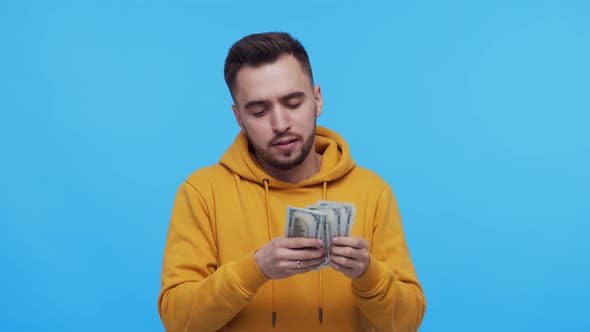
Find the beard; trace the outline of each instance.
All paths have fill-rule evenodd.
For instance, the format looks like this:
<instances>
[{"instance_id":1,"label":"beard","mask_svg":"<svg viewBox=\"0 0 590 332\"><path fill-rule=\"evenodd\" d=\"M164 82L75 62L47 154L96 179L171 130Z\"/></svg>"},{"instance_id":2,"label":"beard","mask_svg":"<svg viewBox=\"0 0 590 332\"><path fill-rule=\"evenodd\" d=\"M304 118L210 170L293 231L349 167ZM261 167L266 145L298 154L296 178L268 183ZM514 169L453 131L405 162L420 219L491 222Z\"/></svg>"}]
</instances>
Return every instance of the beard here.
<instances>
[{"instance_id":1,"label":"beard","mask_svg":"<svg viewBox=\"0 0 590 332\"><path fill-rule=\"evenodd\" d=\"M313 146L316 128L316 124L314 123L313 129L308 137L304 138L300 135L289 132L278 134L272 139L268 147L264 148L254 145L247 131L244 132L247 138L249 151L254 155L259 162L262 161L266 164L278 170L289 170L301 164L309 154ZM285 137L291 137L295 138L302 143L302 147L298 150L294 151L290 151L278 152L286 159L281 159L272 154L272 142ZM291 158L294 154L295 158Z\"/></svg>"}]
</instances>

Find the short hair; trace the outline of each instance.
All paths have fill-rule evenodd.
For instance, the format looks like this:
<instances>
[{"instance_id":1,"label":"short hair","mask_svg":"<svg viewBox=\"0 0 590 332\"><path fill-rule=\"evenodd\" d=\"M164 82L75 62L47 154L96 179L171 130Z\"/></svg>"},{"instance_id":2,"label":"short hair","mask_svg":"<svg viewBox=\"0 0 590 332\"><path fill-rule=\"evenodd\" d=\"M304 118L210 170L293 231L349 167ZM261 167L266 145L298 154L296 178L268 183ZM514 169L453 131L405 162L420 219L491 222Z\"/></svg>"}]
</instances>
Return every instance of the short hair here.
<instances>
[{"instance_id":1,"label":"short hair","mask_svg":"<svg viewBox=\"0 0 590 332\"><path fill-rule=\"evenodd\" d=\"M246 66L258 67L267 64L271 64L278 60L282 55L292 55L297 59L302 68L308 75L312 86L313 86L313 76L311 66L308 55L302 44L288 33L284 32L268 32L264 33L252 34L244 37L232 45L225 60L224 71L225 81L235 102L235 97L233 92L235 85L235 81L239 70Z\"/></svg>"}]
</instances>

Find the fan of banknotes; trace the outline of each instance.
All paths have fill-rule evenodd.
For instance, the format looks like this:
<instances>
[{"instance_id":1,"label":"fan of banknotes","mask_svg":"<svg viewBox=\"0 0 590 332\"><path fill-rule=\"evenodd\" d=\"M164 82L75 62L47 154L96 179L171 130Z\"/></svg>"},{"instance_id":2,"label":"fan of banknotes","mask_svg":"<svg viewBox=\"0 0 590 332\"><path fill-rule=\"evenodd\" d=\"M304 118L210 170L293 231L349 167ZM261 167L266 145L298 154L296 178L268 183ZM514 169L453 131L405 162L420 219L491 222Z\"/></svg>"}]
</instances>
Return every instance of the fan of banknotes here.
<instances>
[{"instance_id":1,"label":"fan of banknotes","mask_svg":"<svg viewBox=\"0 0 590 332\"><path fill-rule=\"evenodd\" d=\"M287 208L287 213L285 233L285 237L299 237L314 238L322 240L324 248L330 248L333 238L341 236L349 236L354 220L356 214L356 210L354 204L319 200L315 205L306 207L306 209L289 206ZM319 268L328 267L330 258L328 249L326 252L325 262Z\"/></svg>"}]
</instances>

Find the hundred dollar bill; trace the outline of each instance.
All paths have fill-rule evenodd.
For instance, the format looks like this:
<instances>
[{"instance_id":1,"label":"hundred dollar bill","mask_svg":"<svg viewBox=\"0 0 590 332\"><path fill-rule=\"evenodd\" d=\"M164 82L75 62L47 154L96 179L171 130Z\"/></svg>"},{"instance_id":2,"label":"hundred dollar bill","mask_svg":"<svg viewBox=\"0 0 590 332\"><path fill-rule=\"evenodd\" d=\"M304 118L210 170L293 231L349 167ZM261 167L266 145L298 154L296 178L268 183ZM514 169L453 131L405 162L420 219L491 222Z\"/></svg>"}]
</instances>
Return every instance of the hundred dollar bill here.
<instances>
[{"instance_id":1,"label":"hundred dollar bill","mask_svg":"<svg viewBox=\"0 0 590 332\"><path fill-rule=\"evenodd\" d=\"M338 207L334 206L317 206L309 206L306 208L313 211L317 211L325 213L327 215L326 220L326 224L324 227L324 240L323 238L325 248L330 248L332 241L332 239L340 235L340 226L341 222L343 216L341 215L344 210Z\"/></svg>"},{"instance_id":2,"label":"hundred dollar bill","mask_svg":"<svg viewBox=\"0 0 590 332\"><path fill-rule=\"evenodd\" d=\"M341 213L340 212L341 218L337 233L339 236L349 236L355 219L356 214L356 210L353 204L349 203L336 202L330 201L318 200L315 206L322 207L330 207L336 209L340 209Z\"/></svg>"},{"instance_id":3,"label":"hundred dollar bill","mask_svg":"<svg viewBox=\"0 0 590 332\"><path fill-rule=\"evenodd\" d=\"M290 238L297 237L314 238L323 240L323 234L327 216L325 213L317 211L313 211L295 207L289 206L287 208L286 226L285 229L285 236Z\"/></svg>"}]
</instances>

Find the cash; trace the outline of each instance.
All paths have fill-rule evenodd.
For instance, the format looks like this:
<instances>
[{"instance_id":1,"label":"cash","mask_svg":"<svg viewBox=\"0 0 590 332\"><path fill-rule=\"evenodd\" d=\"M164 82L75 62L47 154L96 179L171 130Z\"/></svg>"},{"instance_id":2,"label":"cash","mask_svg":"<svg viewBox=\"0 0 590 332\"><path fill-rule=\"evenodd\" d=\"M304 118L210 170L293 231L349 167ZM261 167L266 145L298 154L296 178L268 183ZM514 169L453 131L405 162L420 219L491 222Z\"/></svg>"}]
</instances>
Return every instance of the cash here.
<instances>
[{"instance_id":1,"label":"cash","mask_svg":"<svg viewBox=\"0 0 590 332\"><path fill-rule=\"evenodd\" d=\"M314 205L307 206L306 209L296 207L288 206L285 231L285 237L303 237L321 239L326 250L325 262L318 268L328 267L330 258L329 253L329 249L335 237L345 236L349 236L353 225L356 212L353 204L347 203L320 200Z\"/></svg>"},{"instance_id":2,"label":"cash","mask_svg":"<svg viewBox=\"0 0 590 332\"><path fill-rule=\"evenodd\" d=\"M288 206L287 209L287 214L286 237L300 237L322 239L323 233L323 225L325 225L327 216L325 213Z\"/></svg>"},{"instance_id":3,"label":"cash","mask_svg":"<svg viewBox=\"0 0 590 332\"><path fill-rule=\"evenodd\" d=\"M336 214L341 218L337 222L337 236L349 236L354 223L354 219L356 214L356 210L353 204L349 203L345 203L328 201L319 200L315 206L322 208L329 208L334 210Z\"/></svg>"}]
</instances>

